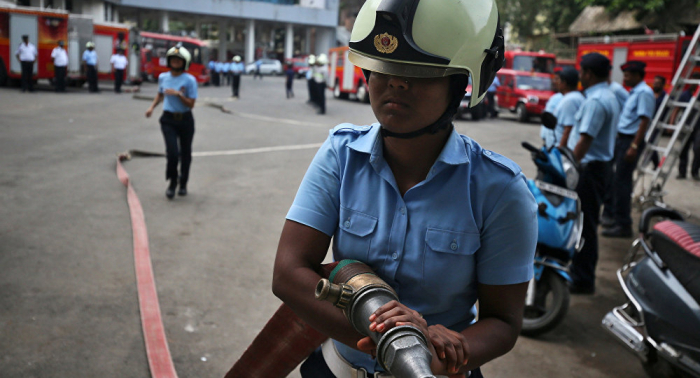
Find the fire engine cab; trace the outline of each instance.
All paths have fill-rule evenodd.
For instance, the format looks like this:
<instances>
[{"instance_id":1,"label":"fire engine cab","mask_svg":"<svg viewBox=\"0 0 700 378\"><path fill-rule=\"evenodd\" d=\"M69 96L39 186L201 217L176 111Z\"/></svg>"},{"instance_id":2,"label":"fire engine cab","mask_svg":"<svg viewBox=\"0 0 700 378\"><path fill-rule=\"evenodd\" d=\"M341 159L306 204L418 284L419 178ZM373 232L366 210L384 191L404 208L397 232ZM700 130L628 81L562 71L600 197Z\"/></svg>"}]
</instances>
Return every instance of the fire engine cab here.
<instances>
[{"instance_id":1,"label":"fire engine cab","mask_svg":"<svg viewBox=\"0 0 700 378\"><path fill-rule=\"evenodd\" d=\"M369 93L367 87L367 82L361 69L353 65L348 58L349 47L344 46L329 49L329 75L327 83L329 89L333 89L333 94L335 98L348 98L350 94L354 95L359 102L369 103Z\"/></svg>"}]
</instances>

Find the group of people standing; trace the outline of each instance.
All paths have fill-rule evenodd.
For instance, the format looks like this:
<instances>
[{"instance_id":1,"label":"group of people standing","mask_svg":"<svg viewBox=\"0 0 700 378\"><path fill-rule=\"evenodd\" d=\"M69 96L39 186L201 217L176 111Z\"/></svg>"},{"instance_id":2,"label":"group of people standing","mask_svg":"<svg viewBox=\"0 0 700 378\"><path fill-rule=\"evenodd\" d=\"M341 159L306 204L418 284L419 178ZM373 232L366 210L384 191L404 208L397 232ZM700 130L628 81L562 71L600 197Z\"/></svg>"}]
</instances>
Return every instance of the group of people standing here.
<instances>
[{"instance_id":1,"label":"group of people standing","mask_svg":"<svg viewBox=\"0 0 700 378\"><path fill-rule=\"evenodd\" d=\"M569 290L576 294L592 294L595 290L595 269L598 257L597 225L603 226L602 235L606 237L632 237L631 198L633 187L633 174L645 144L645 136L652 120L666 94L663 89L666 80L661 76L654 78L654 88L649 87L644 80L646 64L640 61L629 61L620 67L623 73L623 86L610 79L611 64L608 58L596 52L582 56L580 73L573 68L565 68L555 73L554 85L558 93L549 99L545 111L555 116L557 123L553 130L542 127L541 136L548 147L566 147L572 150L581 167L580 181L576 190L581 200L584 219L583 237L586 241L581 252L575 255L571 269L573 282ZM584 92L578 91L579 81ZM604 207L602 217L600 207ZM631 88L628 93L625 87Z\"/></svg>"},{"instance_id":2,"label":"group of people standing","mask_svg":"<svg viewBox=\"0 0 700 378\"><path fill-rule=\"evenodd\" d=\"M209 62L208 67L210 72L212 85L217 86L227 85L232 85L232 98L239 99L240 76L245 73L245 67L240 56L237 55L232 58L231 62L211 61Z\"/></svg>"},{"instance_id":3,"label":"group of people standing","mask_svg":"<svg viewBox=\"0 0 700 378\"><path fill-rule=\"evenodd\" d=\"M23 35L21 43L16 52L16 57L21 64L21 84L22 92L33 92L34 76L34 66L37 60L38 52L34 44L30 43L28 35ZM56 93L66 92L66 82L69 59L64 40L59 40L56 47L51 51L51 57L54 68L54 84ZM82 56L82 65L88 84L88 88L90 92L95 93L99 92L98 83L98 55L96 51L94 42L86 42L86 49ZM118 47L110 59L111 71L114 76L114 89L115 93L121 93L121 88L124 82L126 69L129 63L122 47Z\"/></svg>"},{"instance_id":4,"label":"group of people standing","mask_svg":"<svg viewBox=\"0 0 700 378\"><path fill-rule=\"evenodd\" d=\"M327 85L328 71L328 59L326 54L321 54L317 57L311 54L307 59L309 68L306 74L306 78L308 87L309 99L307 103L317 109L317 114L322 115L326 113L326 99L325 94Z\"/></svg>"}]
</instances>

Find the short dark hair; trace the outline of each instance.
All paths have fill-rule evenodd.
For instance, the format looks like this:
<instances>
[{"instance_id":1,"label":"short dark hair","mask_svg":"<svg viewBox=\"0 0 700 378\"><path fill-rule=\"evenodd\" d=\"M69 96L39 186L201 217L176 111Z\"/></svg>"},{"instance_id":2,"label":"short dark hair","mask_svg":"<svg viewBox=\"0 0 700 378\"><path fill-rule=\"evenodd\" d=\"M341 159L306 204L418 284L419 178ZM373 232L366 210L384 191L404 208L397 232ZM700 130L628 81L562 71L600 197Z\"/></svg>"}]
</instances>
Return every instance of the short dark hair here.
<instances>
[{"instance_id":1,"label":"short dark hair","mask_svg":"<svg viewBox=\"0 0 700 378\"><path fill-rule=\"evenodd\" d=\"M655 79L659 79L662 83L663 84L665 85L666 83L666 79L665 77L660 75L657 75L656 74Z\"/></svg>"}]
</instances>

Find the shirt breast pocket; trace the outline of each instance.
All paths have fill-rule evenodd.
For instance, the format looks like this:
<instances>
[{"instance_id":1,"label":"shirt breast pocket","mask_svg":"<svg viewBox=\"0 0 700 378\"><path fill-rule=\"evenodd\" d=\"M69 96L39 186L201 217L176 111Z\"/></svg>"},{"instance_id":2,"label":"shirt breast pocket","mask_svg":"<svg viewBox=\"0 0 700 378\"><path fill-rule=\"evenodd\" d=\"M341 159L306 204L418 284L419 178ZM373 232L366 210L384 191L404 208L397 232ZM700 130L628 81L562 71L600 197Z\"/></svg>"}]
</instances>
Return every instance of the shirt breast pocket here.
<instances>
[{"instance_id":1,"label":"shirt breast pocket","mask_svg":"<svg viewBox=\"0 0 700 378\"><path fill-rule=\"evenodd\" d=\"M336 258L349 259L347 258L368 262L368 256L371 245L371 240L377 225L378 219L371 215L341 206L339 222L339 228L335 240L336 251L340 254Z\"/></svg>"},{"instance_id":2,"label":"shirt breast pocket","mask_svg":"<svg viewBox=\"0 0 700 378\"><path fill-rule=\"evenodd\" d=\"M431 292L439 292L443 295L452 296L465 292L471 281L475 279L475 253L480 247L480 234L476 232L462 232L432 228L427 228L423 258L423 271L422 284L425 289Z\"/></svg>"}]
</instances>

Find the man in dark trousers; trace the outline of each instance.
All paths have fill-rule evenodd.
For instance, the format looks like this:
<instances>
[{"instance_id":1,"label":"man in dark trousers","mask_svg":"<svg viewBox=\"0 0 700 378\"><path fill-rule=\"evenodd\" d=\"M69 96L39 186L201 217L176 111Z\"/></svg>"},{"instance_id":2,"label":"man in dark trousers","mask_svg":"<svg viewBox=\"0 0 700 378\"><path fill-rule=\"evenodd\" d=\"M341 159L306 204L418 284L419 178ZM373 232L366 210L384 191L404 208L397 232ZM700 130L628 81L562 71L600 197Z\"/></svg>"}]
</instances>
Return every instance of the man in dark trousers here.
<instances>
[{"instance_id":1,"label":"man in dark trousers","mask_svg":"<svg viewBox=\"0 0 700 378\"><path fill-rule=\"evenodd\" d=\"M593 294L595 290L595 273L598 257L598 249L597 230L601 205L606 184L610 179L616 131L620 110L619 104L607 81L611 67L609 58L597 53L592 53L582 56L580 81L584 91L585 100L576 114L573 126L567 129L569 135L567 147L572 150L577 161L581 163L581 173L576 191L581 201L581 208L584 215L584 221L582 235L585 241L581 251L574 256L571 268L572 283L569 290L573 294Z\"/></svg>"},{"instance_id":2,"label":"man in dark trousers","mask_svg":"<svg viewBox=\"0 0 700 378\"><path fill-rule=\"evenodd\" d=\"M33 73L34 65L36 61L38 53L36 48L33 44L29 42L29 35L23 35L22 37L23 43L18 48L16 52L16 57L21 64L21 78L22 92L27 92L25 91L33 92Z\"/></svg>"},{"instance_id":3,"label":"man in dark trousers","mask_svg":"<svg viewBox=\"0 0 700 378\"><path fill-rule=\"evenodd\" d=\"M646 63L639 61L629 61L621 66L624 76L623 81L626 86L631 88L628 98L621 112L617 128L617 135L614 154L614 172L612 190L613 194L612 207L609 212L613 217L614 223L601 233L606 237L621 237L626 238L632 236L631 201L633 186L633 175L640 155L645 143L644 139L655 110L655 100L653 91L644 81Z\"/></svg>"},{"instance_id":4,"label":"man in dark trousers","mask_svg":"<svg viewBox=\"0 0 700 378\"><path fill-rule=\"evenodd\" d=\"M83 54L82 59L86 74L90 92L95 93L99 92L97 80L98 80L97 73L98 56L96 51L94 50L95 46L94 42L87 42L86 46L87 50Z\"/></svg>"},{"instance_id":5,"label":"man in dark trousers","mask_svg":"<svg viewBox=\"0 0 700 378\"><path fill-rule=\"evenodd\" d=\"M123 48L118 48L116 53L110 58L110 62L112 67L112 71L114 75L115 83L115 87L114 89L115 93L121 93L121 87L124 81L126 68L128 65L128 60L124 54Z\"/></svg>"},{"instance_id":6,"label":"man in dark trousers","mask_svg":"<svg viewBox=\"0 0 700 378\"><path fill-rule=\"evenodd\" d=\"M695 181L700 181L700 130L700 119L695 124L687 141L684 145L679 156L679 164L678 166L679 172L676 179L686 179L689 160L689 153L692 145L694 156L691 165L691 176ZM682 103L686 103L690 101L692 97L698 95L698 84L691 84L679 97L678 102ZM679 123L682 112L682 108L676 108L671 115L670 124L675 125ZM687 117L686 122L692 122L696 112L694 109ZM700 74L694 72L690 79L700 79Z\"/></svg>"},{"instance_id":7,"label":"man in dark trousers","mask_svg":"<svg viewBox=\"0 0 700 378\"><path fill-rule=\"evenodd\" d=\"M65 92L65 81L67 70L68 61L68 57L67 52L64 47L64 41L58 41L58 46L53 50L51 56L54 66L54 83L56 92Z\"/></svg>"}]
</instances>

